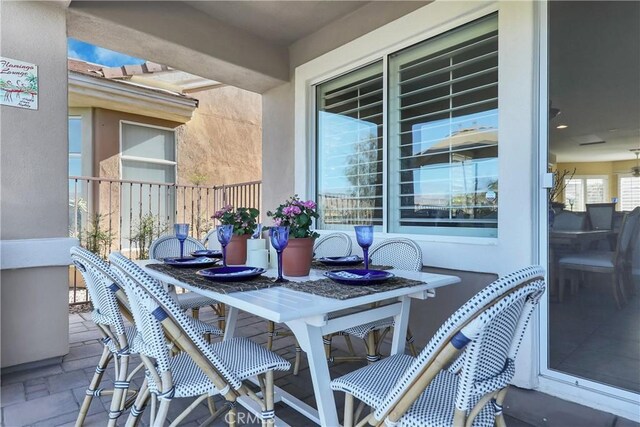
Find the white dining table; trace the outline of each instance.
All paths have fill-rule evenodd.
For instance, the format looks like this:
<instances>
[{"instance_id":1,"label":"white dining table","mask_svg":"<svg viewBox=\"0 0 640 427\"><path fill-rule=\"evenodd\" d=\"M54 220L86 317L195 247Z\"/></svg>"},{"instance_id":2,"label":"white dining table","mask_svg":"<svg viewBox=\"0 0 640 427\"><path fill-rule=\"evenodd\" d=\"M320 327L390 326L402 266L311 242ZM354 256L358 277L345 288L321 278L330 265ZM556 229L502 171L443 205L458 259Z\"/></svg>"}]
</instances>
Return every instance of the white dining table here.
<instances>
[{"instance_id":1,"label":"white dining table","mask_svg":"<svg viewBox=\"0 0 640 427\"><path fill-rule=\"evenodd\" d=\"M404 352L411 298L426 299L435 295L436 288L457 283L461 280L456 276L398 270L389 270L397 276L418 281L422 284L342 300L320 296L281 286L240 292L220 293L190 285L154 269L145 268L146 272L157 279L212 298L229 306L224 339L229 339L234 336L239 312L244 311L274 322L286 324L292 331L307 356L317 408L312 407L282 389L276 389L276 400L285 403L319 425L332 427L340 426L334 396L329 384L331 380L322 336L376 320L393 317L395 322L390 354ZM310 276L301 277L286 277L291 281L300 282L324 279L323 271L311 270ZM253 413L260 414L260 409L251 399L244 399L239 402ZM265 275L273 277L277 275L276 270L268 270ZM143 267L156 261L138 261ZM280 419L276 419L276 426L287 425ZM372 308L371 304L382 302L379 306ZM363 310L352 310L358 307Z\"/></svg>"}]
</instances>

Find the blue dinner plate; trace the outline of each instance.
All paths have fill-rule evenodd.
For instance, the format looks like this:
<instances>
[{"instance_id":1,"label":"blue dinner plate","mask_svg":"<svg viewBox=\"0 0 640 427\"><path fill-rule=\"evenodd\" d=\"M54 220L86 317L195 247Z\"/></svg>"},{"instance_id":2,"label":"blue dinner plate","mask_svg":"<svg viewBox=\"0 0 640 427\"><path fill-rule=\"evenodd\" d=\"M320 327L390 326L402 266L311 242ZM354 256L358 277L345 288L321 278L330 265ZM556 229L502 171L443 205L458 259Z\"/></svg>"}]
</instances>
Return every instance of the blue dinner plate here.
<instances>
[{"instance_id":1,"label":"blue dinner plate","mask_svg":"<svg viewBox=\"0 0 640 427\"><path fill-rule=\"evenodd\" d=\"M222 258L222 251L220 250L196 250L198 251L191 252L191 256L196 257L220 258Z\"/></svg>"},{"instance_id":2,"label":"blue dinner plate","mask_svg":"<svg viewBox=\"0 0 640 427\"><path fill-rule=\"evenodd\" d=\"M359 256L355 255L350 256L336 257L323 257L316 260L325 265L332 266L348 266L357 265L363 263L363 258Z\"/></svg>"},{"instance_id":3,"label":"blue dinner plate","mask_svg":"<svg viewBox=\"0 0 640 427\"><path fill-rule=\"evenodd\" d=\"M354 285L358 286L373 285L382 283L391 278L395 275L387 271L368 269L370 270L358 269L347 269L343 270L336 270L323 273L327 277L339 283L347 285Z\"/></svg>"},{"instance_id":4,"label":"blue dinner plate","mask_svg":"<svg viewBox=\"0 0 640 427\"><path fill-rule=\"evenodd\" d=\"M166 258L163 260L166 265L177 267L185 267L183 268L192 267L204 267L216 264L218 260L206 257L185 257L181 258L177 257L178 258Z\"/></svg>"},{"instance_id":5,"label":"blue dinner plate","mask_svg":"<svg viewBox=\"0 0 640 427\"><path fill-rule=\"evenodd\" d=\"M228 267L210 268L197 271L196 274L205 278L216 281L221 281L226 282L247 280L261 275L266 271L264 268L260 268L247 266L226 266Z\"/></svg>"}]
</instances>

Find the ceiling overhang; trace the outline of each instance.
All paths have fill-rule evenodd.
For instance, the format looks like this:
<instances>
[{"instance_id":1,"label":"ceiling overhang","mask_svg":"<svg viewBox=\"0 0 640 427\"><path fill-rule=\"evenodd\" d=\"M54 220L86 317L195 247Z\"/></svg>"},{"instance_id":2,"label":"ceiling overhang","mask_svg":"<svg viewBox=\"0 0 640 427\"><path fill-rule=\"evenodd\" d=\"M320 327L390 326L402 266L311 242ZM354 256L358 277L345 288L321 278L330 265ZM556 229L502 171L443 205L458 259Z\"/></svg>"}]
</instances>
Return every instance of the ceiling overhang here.
<instances>
[{"instance_id":1,"label":"ceiling overhang","mask_svg":"<svg viewBox=\"0 0 640 427\"><path fill-rule=\"evenodd\" d=\"M168 120L184 124L190 120L194 111L197 107L197 100L145 89L115 81L69 72L68 79L69 107L85 107L102 108Z\"/></svg>"}]
</instances>

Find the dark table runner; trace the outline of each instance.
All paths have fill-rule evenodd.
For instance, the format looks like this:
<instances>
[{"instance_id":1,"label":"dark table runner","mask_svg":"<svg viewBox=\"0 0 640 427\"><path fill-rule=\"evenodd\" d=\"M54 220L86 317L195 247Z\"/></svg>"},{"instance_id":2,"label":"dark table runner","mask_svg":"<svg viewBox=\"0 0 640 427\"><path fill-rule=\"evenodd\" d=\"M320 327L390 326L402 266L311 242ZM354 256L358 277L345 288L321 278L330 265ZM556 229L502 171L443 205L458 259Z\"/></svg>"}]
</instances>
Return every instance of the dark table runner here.
<instances>
[{"instance_id":1,"label":"dark table runner","mask_svg":"<svg viewBox=\"0 0 640 427\"><path fill-rule=\"evenodd\" d=\"M339 270L350 269L364 269L364 262L355 265L349 266L326 265L316 260L313 260L310 268L325 271ZM390 266L378 265L370 265L368 268L378 270L389 270L394 268Z\"/></svg>"},{"instance_id":2,"label":"dark table runner","mask_svg":"<svg viewBox=\"0 0 640 427\"><path fill-rule=\"evenodd\" d=\"M295 290L309 293L320 296L342 300L403 288L424 284L422 282L415 280L398 277L396 276L380 284L369 286L362 286L346 285L335 282L329 278L319 280L303 282L287 282L282 284L282 286Z\"/></svg>"},{"instance_id":3,"label":"dark table runner","mask_svg":"<svg viewBox=\"0 0 640 427\"><path fill-rule=\"evenodd\" d=\"M262 276L247 280L228 282L220 282L209 280L195 274L200 268L178 268L162 264L148 264L147 267L168 275L180 281L199 288L225 294L236 292L255 290L279 286L283 286L293 290L309 293L320 296L342 300L418 285L424 283L419 281L396 276L381 284L370 286L356 286L339 284L330 279L324 279L302 282L273 283L273 278ZM380 266L371 266L376 269L380 269Z\"/></svg>"},{"instance_id":4,"label":"dark table runner","mask_svg":"<svg viewBox=\"0 0 640 427\"><path fill-rule=\"evenodd\" d=\"M263 276L259 276L251 279L231 282L219 282L210 280L200 276L196 275L197 271L202 269L201 267L189 268L179 268L161 264L148 264L147 267L168 275L180 281L199 288L225 294L236 292L255 290L276 286L280 283L274 283L272 278Z\"/></svg>"}]
</instances>

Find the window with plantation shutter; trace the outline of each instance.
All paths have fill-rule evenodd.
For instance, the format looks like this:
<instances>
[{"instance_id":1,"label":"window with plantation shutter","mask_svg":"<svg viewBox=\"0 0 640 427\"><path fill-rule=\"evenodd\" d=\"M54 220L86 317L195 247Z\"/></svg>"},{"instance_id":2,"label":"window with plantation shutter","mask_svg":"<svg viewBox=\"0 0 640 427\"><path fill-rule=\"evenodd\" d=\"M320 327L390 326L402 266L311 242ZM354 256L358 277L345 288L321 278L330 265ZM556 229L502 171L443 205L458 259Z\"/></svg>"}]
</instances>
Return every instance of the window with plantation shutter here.
<instances>
[{"instance_id":1,"label":"window with plantation shutter","mask_svg":"<svg viewBox=\"0 0 640 427\"><path fill-rule=\"evenodd\" d=\"M619 195L620 211L632 211L636 207L640 206L640 177L628 176L621 176L619 182Z\"/></svg>"},{"instance_id":2,"label":"window with plantation shutter","mask_svg":"<svg viewBox=\"0 0 640 427\"><path fill-rule=\"evenodd\" d=\"M493 237L497 236L498 192L498 41L497 16L493 15L398 52L389 56L389 231L398 232Z\"/></svg>"},{"instance_id":3,"label":"window with plantation shutter","mask_svg":"<svg viewBox=\"0 0 640 427\"><path fill-rule=\"evenodd\" d=\"M383 140L383 82L382 61L370 65L316 86L317 112L317 200L320 217L318 227L322 229L350 229L353 224L371 224L381 226L383 219Z\"/></svg>"},{"instance_id":4,"label":"window with plantation shutter","mask_svg":"<svg viewBox=\"0 0 640 427\"><path fill-rule=\"evenodd\" d=\"M608 194L608 189L609 185L607 176L575 176L570 179L565 179L564 202L568 209L575 211L586 211L586 204L599 203L606 203L609 199Z\"/></svg>"},{"instance_id":5,"label":"window with plantation shutter","mask_svg":"<svg viewBox=\"0 0 640 427\"><path fill-rule=\"evenodd\" d=\"M315 187L320 216L317 228L350 230L352 225L373 224L381 231L394 233L497 237L499 188L498 183L498 16L493 14L396 52L384 54L379 61L316 85L316 170Z\"/></svg>"}]
</instances>

